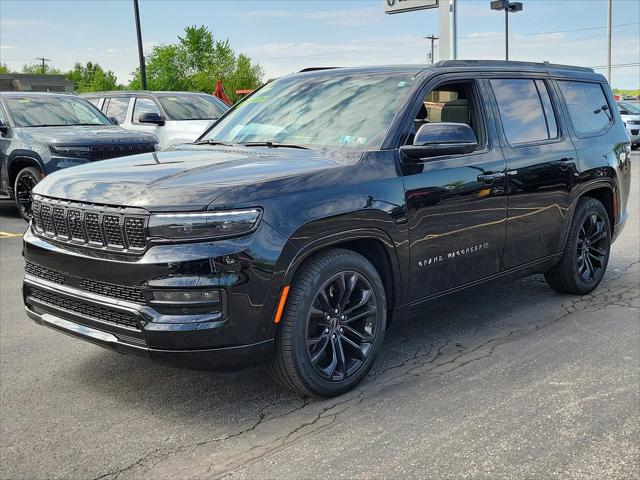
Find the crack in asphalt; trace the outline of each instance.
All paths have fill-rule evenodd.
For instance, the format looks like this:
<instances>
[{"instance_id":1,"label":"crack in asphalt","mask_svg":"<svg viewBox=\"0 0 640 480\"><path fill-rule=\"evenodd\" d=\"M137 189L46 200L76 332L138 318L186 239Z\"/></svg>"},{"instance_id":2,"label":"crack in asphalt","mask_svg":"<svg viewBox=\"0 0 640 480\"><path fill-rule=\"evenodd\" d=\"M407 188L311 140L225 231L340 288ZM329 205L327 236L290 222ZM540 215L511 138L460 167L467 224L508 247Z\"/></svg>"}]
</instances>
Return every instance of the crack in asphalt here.
<instances>
[{"instance_id":1,"label":"crack in asphalt","mask_svg":"<svg viewBox=\"0 0 640 480\"><path fill-rule=\"evenodd\" d=\"M444 375L458 370L467 365L492 356L498 347L550 326L578 311L591 310L613 307L640 308L635 303L640 297L640 292L635 285L619 285L617 281L628 274L640 261L635 261L619 269L616 274L607 276L607 283L591 294L575 298L561 304L562 313L541 323L508 331L506 334L491 338L471 348L464 348L461 343L452 343L449 339L433 340L426 346L420 344L410 357L397 364L370 373L366 384L341 397L339 401L324 406L310 419L299 423L284 435L273 435L266 432L262 442L235 454L225 462L208 462L200 474L193 470L194 465L186 465L190 470L189 476L220 479L227 478L242 469L256 463L274 452L303 438L320 432L330 427L339 417L369 398L375 397L382 389L406 383L411 379L429 375ZM325 401L305 399L301 405L289 411L267 418L266 410L275 404L271 403L262 408L257 419L250 427L229 435L185 445L163 452L149 468L155 467L168 457L189 450L194 454L200 448L242 437L273 421L291 417L296 413L319 406ZM99 476L94 479L99 480L109 477L114 479L135 469L163 450L159 447L122 469ZM473 335L477 335L479 327L475 327ZM396 375L386 376L399 369Z\"/></svg>"}]
</instances>

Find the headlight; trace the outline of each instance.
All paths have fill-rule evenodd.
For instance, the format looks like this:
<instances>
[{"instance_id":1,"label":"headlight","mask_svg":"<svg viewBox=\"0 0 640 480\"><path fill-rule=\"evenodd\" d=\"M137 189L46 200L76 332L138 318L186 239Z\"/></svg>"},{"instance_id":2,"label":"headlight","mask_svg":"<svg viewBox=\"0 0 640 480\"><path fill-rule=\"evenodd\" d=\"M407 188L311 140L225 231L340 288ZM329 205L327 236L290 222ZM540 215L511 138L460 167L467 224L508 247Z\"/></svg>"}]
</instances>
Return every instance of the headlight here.
<instances>
[{"instance_id":1,"label":"headlight","mask_svg":"<svg viewBox=\"0 0 640 480\"><path fill-rule=\"evenodd\" d=\"M91 158L91 147L71 146L50 146L50 149L53 154L66 157Z\"/></svg>"},{"instance_id":2,"label":"headlight","mask_svg":"<svg viewBox=\"0 0 640 480\"><path fill-rule=\"evenodd\" d=\"M175 240L189 240L234 237L250 233L256 229L262 214L262 210L257 208L251 209L196 213L155 214L150 217L149 224L149 232L151 237L156 237Z\"/></svg>"}]
</instances>

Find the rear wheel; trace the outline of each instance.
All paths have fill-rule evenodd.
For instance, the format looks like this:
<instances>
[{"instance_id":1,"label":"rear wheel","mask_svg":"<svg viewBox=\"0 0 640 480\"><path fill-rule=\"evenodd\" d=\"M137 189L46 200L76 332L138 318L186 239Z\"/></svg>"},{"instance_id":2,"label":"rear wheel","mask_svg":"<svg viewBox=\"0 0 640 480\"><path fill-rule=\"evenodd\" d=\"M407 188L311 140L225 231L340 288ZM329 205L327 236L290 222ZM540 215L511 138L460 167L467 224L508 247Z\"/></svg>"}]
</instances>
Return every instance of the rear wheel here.
<instances>
[{"instance_id":1,"label":"rear wheel","mask_svg":"<svg viewBox=\"0 0 640 480\"><path fill-rule=\"evenodd\" d=\"M561 261L544 274L548 284L558 292L582 295L588 294L596 288L602 280L608 264L611 242L611 229L608 214L600 201L585 196L578 203Z\"/></svg>"},{"instance_id":2,"label":"rear wheel","mask_svg":"<svg viewBox=\"0 0 640 480\"><path fill-rule=\"evenodd\" d=\"M327 397L339 395L353 388L366 376L382 343L385 329L386 303L384 288L378 273L367 259L351 250L334 249L315 256L303 266L292 287L276 340L276 350L269 368L275 379L286 387L304 395Z\"/></svg>"},{"instance_id":3,"label":"rear wheel","mask_svg":"<svg viewBox=\"0 0 640 480\"><path fill-rule=\"evenodd\" d=\"M42 172L37 167L26 167L19 171L14 184L14 193L16 204L18 211L23 218L28 221L31 219L32 215L31 204L32 206L32 191L36 184L40 181L43 176Z\"/></svg>"}]
</instances>

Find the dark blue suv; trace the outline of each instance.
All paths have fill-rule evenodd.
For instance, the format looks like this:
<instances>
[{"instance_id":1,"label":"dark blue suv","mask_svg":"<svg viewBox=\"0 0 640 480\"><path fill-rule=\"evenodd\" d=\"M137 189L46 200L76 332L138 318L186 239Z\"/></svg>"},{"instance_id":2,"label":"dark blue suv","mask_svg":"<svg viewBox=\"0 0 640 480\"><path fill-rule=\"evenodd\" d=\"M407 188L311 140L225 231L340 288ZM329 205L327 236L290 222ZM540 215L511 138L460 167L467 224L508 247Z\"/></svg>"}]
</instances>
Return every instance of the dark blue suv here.
<instances>
[{"instance_id":1,"label":"dark blue suv","mask_svg":"<svg viewBox=\"0 0 640 480\"><path fill-rule=\"evenodd\" d=\"M0 192L15 198L20 215L28 220L31 216L31 190L41 179L57 170L98 160L155 151L157 140L154 135L128 131L116 125L90 103L76 96L65 94L10 92L2 92L0 96Z\"/></svg>"}]
</instances>

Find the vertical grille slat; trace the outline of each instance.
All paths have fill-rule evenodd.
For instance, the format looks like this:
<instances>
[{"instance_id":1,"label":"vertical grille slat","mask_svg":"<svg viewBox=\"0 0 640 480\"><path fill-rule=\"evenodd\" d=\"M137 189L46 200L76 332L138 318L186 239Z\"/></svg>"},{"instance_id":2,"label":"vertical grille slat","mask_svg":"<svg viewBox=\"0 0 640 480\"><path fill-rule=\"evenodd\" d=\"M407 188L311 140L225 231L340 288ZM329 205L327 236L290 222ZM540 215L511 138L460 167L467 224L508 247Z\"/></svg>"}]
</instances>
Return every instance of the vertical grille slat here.
<instances>
[{"instance_id":1,"label":"vertical grille slat","mask_svg":"<svg viewBox=\"0 0 640 480\"><path fill-rule=\"evenodd\" d=\"M103 225L107 243L107 245L114 246L120 248L124 248L124 242L122 228L120 224L120 220L118 216L106 215L103 218Z\"/></svg>"},{"instance_id":2,"label":"vertical grille slat","mask_svg":"<svg viewBox=\"0 0 640 480\"><path fill-rule=\"evenodd\" d=\"M89 247L122 251L126 252L130 250L138 254L147 248L148 244L146 229L148 215L142 209L98 206L90 204L49 199L36 195L33 201L33 231L40 234L45 233L48 237L52 237L56 240L76 245L85 245ZM135 211L140 210L141 214Z\"/></svg>"},{"instance_id":3,"label":"vertical grille slat","mask_svg":"<svg viewBox=\"0 0 640 480\"><path fill-rule=\"evenodd\" d=\"M63 208L57 207L53 209L53 219L57 235L61 237L69 238L69 231L67 225L66 214L66 210Z\"/></svg>"}]
</instances>

